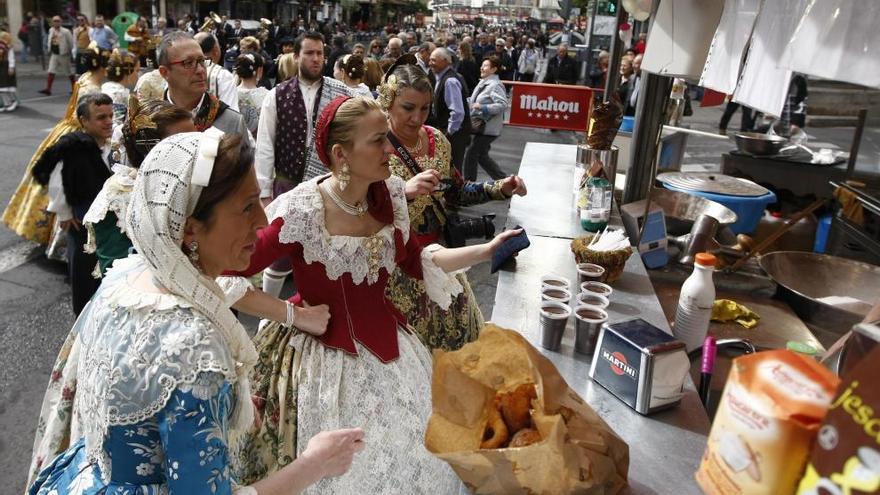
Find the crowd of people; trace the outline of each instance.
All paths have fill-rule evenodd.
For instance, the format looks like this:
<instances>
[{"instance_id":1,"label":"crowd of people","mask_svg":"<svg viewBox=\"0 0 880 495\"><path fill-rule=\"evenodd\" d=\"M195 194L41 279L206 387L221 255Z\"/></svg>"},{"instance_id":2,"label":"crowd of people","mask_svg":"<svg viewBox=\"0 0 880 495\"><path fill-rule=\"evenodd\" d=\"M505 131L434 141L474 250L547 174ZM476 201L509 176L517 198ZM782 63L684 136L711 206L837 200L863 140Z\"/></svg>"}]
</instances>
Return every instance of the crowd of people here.
<instances>
[{"instance_id":1,"label":"crowd of people","mask_svg":"<svg viewBox=\"0 0 880 495\"><path fill-rule=\"evenodd\" d=\"M450 467L423 448L424 433L431 410L431 349L457 349L478 337L484 321L463 269L486 261L514 231L503 232L484 244L466 244L461 208L527 193L523 179L508 175L488 156L491 143L500 134L507 95L503 80L533 80L538 56L535 39L479 33L405 33L359 42L340 32L328 37L307 28L261 35L222 26L194 34L186 21L140 53L117 49L118 40L96 30L96 18L83 49L77 35L54 30L47 93L55 76L72 76L73 90L66 115L38 147L2 218L20 236L48 246L47 255L66 254L76 322L58 354L38 419L29 477L29 494L97 493L134 489L147 492L293 493L310 487L317 493L457 492L461 483ZM248 336L232 310L264 319L255 337ZM151 29L140 21L126 32L126 38ZM296 293L282 295L286 278L292 275ZM493 180L476 181L476 165L482 166ZM254 288L249 278L262 272L262 288Z\"/></svg>"}]
</instances>

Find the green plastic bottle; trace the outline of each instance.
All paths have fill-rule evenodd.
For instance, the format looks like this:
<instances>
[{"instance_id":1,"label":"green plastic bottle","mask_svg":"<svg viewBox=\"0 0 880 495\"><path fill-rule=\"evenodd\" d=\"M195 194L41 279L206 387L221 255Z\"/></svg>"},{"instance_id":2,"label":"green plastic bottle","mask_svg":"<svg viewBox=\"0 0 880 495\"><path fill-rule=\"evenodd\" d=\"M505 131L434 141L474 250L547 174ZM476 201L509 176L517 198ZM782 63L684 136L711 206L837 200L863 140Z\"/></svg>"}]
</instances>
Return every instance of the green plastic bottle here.
<instances>
[{"instance_id":1,"label":"green plastic bottle","mask_svg":"<svg viewBox=\"0 0 880 495\"><path fill-rule=\"evenodd\" d=\"M607 179L600 177L588 177L580 190L578 204L581 225L584 230L591 232L598 232L606 227L610 218L612 197L611 183Z\"/></svg>"}]
</instances>

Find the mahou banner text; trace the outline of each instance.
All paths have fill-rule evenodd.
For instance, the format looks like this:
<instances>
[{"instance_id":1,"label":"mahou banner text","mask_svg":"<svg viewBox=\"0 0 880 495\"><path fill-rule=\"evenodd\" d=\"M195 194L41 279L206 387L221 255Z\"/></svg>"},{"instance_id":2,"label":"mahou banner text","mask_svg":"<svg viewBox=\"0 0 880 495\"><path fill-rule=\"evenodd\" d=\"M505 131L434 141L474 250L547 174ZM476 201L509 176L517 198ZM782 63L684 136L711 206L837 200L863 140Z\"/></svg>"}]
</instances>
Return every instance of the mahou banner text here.
<instances>
[{"instance_id":1,"label":"mahou banner text","mask_svg":"<svg viewBox=\"0 0 880 495\"><path fill-rule=\"evenodd\" d=\"M506 84L511 84L513 89L511 100L511 111L508 125L562 130L587 131L593 92L590 88L579 86L510 82Z\"/></svg>"}]
</instances>

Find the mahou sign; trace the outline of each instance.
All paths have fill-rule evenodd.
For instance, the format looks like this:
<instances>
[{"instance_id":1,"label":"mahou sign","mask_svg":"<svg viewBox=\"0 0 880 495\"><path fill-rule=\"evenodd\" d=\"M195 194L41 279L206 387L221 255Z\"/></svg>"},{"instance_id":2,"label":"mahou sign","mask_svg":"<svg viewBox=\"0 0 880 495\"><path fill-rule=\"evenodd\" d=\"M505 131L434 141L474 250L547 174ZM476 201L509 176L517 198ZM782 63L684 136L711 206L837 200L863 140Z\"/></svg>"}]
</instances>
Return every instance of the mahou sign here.
<instances>
[{"instance_id":1,"label":"mahou sign","mask_svg":"<svg viewBox=\"0 0 880 495\"><path fill-rule=\"evenodd\" d=\"M511 84L513 88L511 100L511 111L508 125L563 130L583 131L587 130L593 92L590 88L579 86L510 82L505 84Z\"/></svg>"}]
</instances>

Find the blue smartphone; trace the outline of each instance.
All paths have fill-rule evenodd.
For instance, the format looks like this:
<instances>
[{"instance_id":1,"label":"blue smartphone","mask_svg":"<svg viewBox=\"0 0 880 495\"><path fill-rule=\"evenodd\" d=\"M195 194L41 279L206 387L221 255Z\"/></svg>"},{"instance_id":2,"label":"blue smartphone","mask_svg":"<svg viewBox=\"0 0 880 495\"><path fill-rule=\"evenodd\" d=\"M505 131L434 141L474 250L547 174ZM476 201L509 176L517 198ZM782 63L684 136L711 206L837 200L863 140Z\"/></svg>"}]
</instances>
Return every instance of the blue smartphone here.
<instances>
[{"instance_id":1,"label":"blue smartphone","mask_svg":"<svg viewBox=\"0 0 880 495\"><path fill-rule=\"evenodd\" d=\"M517 225L513 230L522 229L521 233L504 241L504 242L495 252L492 258L491 273L495 273L510 259L518 252L530 246L530 241L525 230L521 226Z\"/></svg>"}]
</instances>

